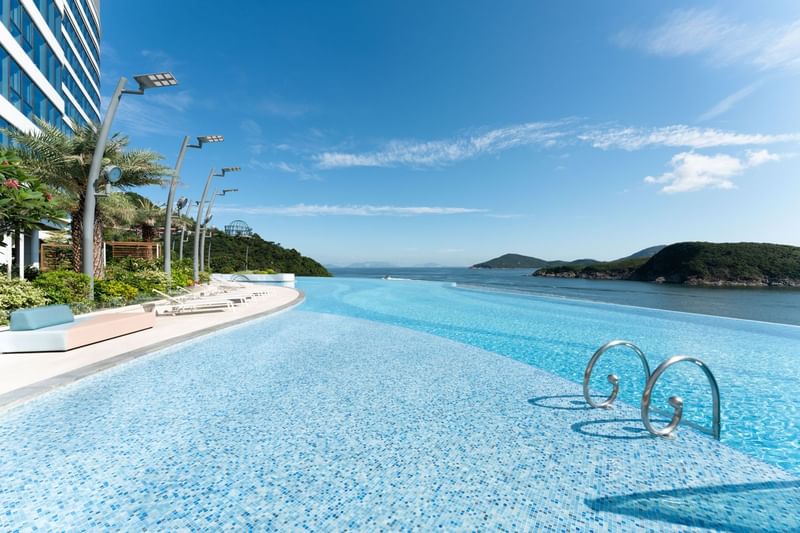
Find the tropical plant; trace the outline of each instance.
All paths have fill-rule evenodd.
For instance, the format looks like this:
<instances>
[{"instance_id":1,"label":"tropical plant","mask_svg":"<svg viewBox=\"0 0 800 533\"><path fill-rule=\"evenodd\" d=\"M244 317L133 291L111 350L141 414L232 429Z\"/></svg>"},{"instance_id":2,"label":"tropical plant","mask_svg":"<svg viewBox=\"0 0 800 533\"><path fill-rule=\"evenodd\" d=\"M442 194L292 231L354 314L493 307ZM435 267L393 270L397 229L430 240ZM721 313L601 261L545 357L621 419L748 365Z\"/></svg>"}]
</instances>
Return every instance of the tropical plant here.
<instances>
[{"instance_id":1,"label":"tropical plant","mask_svg":"<svg viewBox=\"0 0 800 533\"><path fill-rule=\"evenodd\" d=\"M53 304L70 304L82 302L89 299L90 291L90 285L88 276L68 270L54 270L40 273L32 283L44 292L48 303Z\"/></svg>"},{"instance_id":2,"label":"tropical plant","mask_svg":"<svg viewBox=\"0 0 800 533\"><path fill-rule=\"evenodd\" d=\"M138 290L140 294L147 295L152 295L153 288L162 291L169 289L170 283L159 262L131 257L125 257L109 263L108 267L107 278L113 280L119 281L131 286Z\"/></svg>"},{"instance_id":3,"label":"tropical plant","mask_svg":"<svg viewBox=\"0 0 800 533\"><path fill-rule=\"evenodd\" d=\"M0 235L7 234L13 234L38 229L43 221L62 218L65 214L53 200L52 195L40 180L28 174L21 165L20 158L6 149L0 149Z\"/></svg>"},{"instance_id":4,"label":"tropical plant","mask_svg":"<svg viewBox=\"0 0 800 533\"><path fill-rule=\"evenodd\" d=\"M16 309L32 307L44 305L47 303L45 295L43 291L26 280L10 280L0 276L0 325L8 324L8 319L11 312Z\"/></svg>"},{"instance_id":5,"label":"tropical plant","mask_svg":"<svg viewBox=\"0 0 800 533\"><path fill-rule=\"evenodd\" d=\"M73 265L75 271L82 271L82 257L81 250L86 189L89 171L98 136L97 129L92 126L80 126L70 135L44 121L36 120L39 131L29 133L13 130L5 131L18 146L16 150L26 168L48 185L62 191L70 200ZM122 170L122 177L114 186L123 189L160 183L163 176L170 174L171 170L159 163L163 156L148 150L134 150L126 151L129 141L126 136L115 134L109 138L104 151L103 165L115 165ZM104 226L100 206L96 204L94 216L94 244L93 271L96 278L103 278L102 239ZM102 176L96 186L101 187L107 184Z\"/></svg>"},{"instance_id":6,"label":"tropical plant","mask_svg":"<svg viewBox=\"0 0 800 533\"><path fill-rule=\"evenodd\" d=\"M137 297L139 291L134 287L124 282L106 279L97 281L94 286L96 300L102 303L110 303L123 305Z\"/></svg>"}]
</instances>

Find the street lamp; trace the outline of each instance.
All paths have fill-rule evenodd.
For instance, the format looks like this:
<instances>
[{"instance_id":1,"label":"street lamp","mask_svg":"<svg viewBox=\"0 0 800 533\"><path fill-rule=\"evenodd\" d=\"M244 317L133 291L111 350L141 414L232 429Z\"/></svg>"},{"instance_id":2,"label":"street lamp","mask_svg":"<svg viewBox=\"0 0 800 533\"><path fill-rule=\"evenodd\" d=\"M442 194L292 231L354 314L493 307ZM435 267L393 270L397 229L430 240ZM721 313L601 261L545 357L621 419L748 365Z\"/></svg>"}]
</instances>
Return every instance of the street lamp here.
<instances>
[{"instance_id":1,"label":"street lamp","mask_svg":"<svg viewBox=\"0 0 800 533\"><path fill-rule=\"evenodd\" d=\"M199 274L200 270L199 266L201 257L199 248L200 244L200 235L203 223L202 222L203 207L210 183L213 177L224 177L227 173L232 172L240 171L241 167L223 167L220 174L214 174L215 170L212 168L207 178L201 198L198 204L194 237L193 256L193 278L195 283L199 283Z\"/></svg>"},{"instance_id":2,"label":"street lamp","mask_svg":"<svg viewBox=\"0 0 800 533\"><path fill-rule=\"evenodd\" d=\"M100 176L102 161L110 128L117 110L119 102L123 94L131 94L142 95L147 89L173 86L177 85L177 81L171 73L157 73L135 76L134 79L140 87L136 90L125 89L127 82L127 78L121 77L112 95L98 134L97 142L90 167L86 188L82 226L82 267L83 273L89 276L89 298L94 299L94 220L96 204L96 194L95 187ZM119 179L120 175L108 175Z\"/></svg>"},{"instance_id":3,"label":"street lamp","mask_svg":"<svg viewBox=\"0 0 800 533\"><path fill-rule=\"evenodd\" d=\"M187 240L185 237L186 228L187 226L185 221L181 219L181 233L179 245L179 259L183 261L183 255L184 245ZM187 201L188 206L186 212L186 217L191 219L191 210L193 206L197 206L199 202L193 202Z\"/></svg>"},{"instance_id":4,"label":"street lamp","mask_svg":"<svg viewBox=\"0 0 800 533\"><path fill-rule=\"evenodd\" d=\"M221 135L197 136L197 144L189 144L189 136L185 136L182 142L176 162L175 171L172 177L168 195L165 217L164 236L164 271L169 281L171 278L171 242L172 220L172 207L177 185L180 178L180 173L187 148L194 148L201 149L204 144L221 142L225 139Z\"/></svg>"},{"instance_id":5,"label":"street lamp","mask_svg":"<svg viewBox=\"0 0 800 533\"><path fill-rule=\"evenodd\" d=\"M233 188L231 189L224 189L221 191L215 191L207 209L204 224L200 247L201 252L205 250L205 240L208 235L209 223L213 217L212 210L216 197L225 195L230 192L238 192L238 188ZM208 260L205 264L201 255L201 263L200 267L203 271L207 265L210 269L211 245L209 242L208 256Z\"/></svg>"}]
</instances>

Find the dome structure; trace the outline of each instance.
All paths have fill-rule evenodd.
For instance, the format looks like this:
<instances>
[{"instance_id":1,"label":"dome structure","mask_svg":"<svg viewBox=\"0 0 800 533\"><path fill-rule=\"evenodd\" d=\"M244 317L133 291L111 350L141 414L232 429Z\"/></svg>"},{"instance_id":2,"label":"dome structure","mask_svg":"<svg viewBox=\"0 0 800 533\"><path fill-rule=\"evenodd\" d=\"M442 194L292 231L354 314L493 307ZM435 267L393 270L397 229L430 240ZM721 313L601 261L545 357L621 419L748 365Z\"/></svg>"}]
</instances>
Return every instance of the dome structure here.
<instances>
[{"instance_id":1,"label":"dome structure","mask_svg":"<svg viewBox=\"0 0 800 533\"><path fill-rule=\"evenodd\" d=\"M239 236L250 237L253 233L252 229L245 221L241 220L235 220L230 223L224 226L225 233L230 236Z\"/></svg>"}]
</instances>

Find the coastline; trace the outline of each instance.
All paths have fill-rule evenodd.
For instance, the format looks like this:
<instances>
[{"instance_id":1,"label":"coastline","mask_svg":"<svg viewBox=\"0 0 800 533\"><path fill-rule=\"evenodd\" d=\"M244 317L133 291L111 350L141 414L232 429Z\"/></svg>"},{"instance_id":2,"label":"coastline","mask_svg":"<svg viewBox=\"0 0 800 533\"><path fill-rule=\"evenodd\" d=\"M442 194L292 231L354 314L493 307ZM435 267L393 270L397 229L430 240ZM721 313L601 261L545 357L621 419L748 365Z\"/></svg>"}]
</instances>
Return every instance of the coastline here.
<instances>
[{"instance_id":1,"label":"coastline","mask_svg":"<svg viewBox=\"0 0 800 533\"><path fill-rule=\"evenodd\" d=\"M556 272L541 269L532 273L531 276L538 277L572 279L580 279L606 281L629 281L648 282L657 284L678 285L689 287L751 288L763 288L800 289L800 280L789 279L771 280L767 279L759 281L753 280L713 279L690 278L684 281L672 281L661 276L651 280L630 278L630 272L627 275L601 271L587 272L568 270L570 271Z\"/></svg>"}]
</instances>

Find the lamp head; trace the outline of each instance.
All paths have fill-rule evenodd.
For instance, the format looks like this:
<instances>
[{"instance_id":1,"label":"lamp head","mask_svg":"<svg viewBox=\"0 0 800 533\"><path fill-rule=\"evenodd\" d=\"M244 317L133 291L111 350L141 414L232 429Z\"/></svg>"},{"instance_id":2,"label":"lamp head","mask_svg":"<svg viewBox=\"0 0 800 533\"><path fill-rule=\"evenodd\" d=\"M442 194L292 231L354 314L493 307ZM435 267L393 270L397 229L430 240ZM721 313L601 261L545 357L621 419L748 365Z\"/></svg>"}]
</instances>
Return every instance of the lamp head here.
<instances>
[{"instance_id":1,"label":"lamp head","mask_svg":"<svg viewBox=\"0 0 800 533\"><path fill-rule=\"evenodd\" d=\"M223 189L222 191L222 195L223 197L226 193L233 192L238 192L238 189L236 188L232 188L228 189Z\"/></svg>"},{"instance_id":2,"label":"lamp head","mask_svg":"<svg viewBox=\"0 0 800 533\"><path fill-rule=\"evenodd\" d=\"M164 72L160 73L156 73L134 76L134 80L139 84L139 89L143 91L147 89L174 86L178 83L172 74L168 72Z\"/></svg>"},{"instance_id":3,"label":"lamp head","mask_svg":"<svg viewBox=\"0 0 800 533\"><path fill-rule=\"evenodd\" d=\"M200 145L208 143L215 143L224 141L224 136L220 135L209 135L205 136L201 136L197 137L198 141Z\"/></svg>"},{"instance_id":4,"label":"lamp head","mask_svg":"<svg viewBox=\"0 0 800 533\"><path fill-rule=\"evenodd\" d=\"M185 197L180 197L177 201L177 202L176 206L178 211L181 211L188 203L188 199Z\"/></svg>"},{"instance_id":5,"label":"lamp head","mask_svg":"<svg viewBox=\"0 0 800 533\"><path fill-rule=\"evenodd\" d=\"M237 172L241 170L241 167L237 166L233 166L231 167L223 167L222 169L222 173L223 177L226 173L233 172Z\"/></svg>"},{"instance_id":6,"label":"lamp head","mask_svg":"<svg viewBox=\"0 0 800 533\"><path fill-rule=\"evenodd\" d=\"M118 167L114 165L107 165L102 170L102 174L105 179L110 183L117 183L122 177L122 170Z\"/></svg>"}]
</instances>

